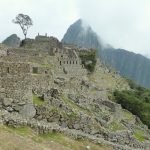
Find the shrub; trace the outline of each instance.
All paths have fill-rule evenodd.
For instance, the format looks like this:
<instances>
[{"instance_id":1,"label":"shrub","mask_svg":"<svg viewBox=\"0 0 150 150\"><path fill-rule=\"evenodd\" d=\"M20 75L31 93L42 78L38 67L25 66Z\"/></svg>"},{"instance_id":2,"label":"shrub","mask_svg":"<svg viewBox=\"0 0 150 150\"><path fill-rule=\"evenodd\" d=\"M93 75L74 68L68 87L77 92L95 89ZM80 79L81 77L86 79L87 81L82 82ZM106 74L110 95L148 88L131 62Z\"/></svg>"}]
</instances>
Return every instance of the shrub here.
<instances>
[{"instance_id":1,"label":"shrub","mask_svg":"<svg viewBox=\"0 0 150 150\"><path fill-rule=\"evenodd\" d=\"M92 50L94 51L92 51L85 53L80 53L79 55L81 59L82 63L84 66L89 72L93 72L95 70L96 62L96 51Z\"/></svg>"},{"instance_id":2,"label":"shrub","mask_svg":"<svg viewBox=\"0 0 150 150\"><path fill-rule=\"evenodd\" d=\"M142 122L146 124L150 129L150 90L148 89L146 89L142 87L137 86L139 87L134 88L134 90L130 91L125 90L123 91L117 91L117 90L113 93L113 97L117 103L121 104L123 108L124 108L130 111L135 115L136 115L140 118Z\"/></svg>"}]
</instances>

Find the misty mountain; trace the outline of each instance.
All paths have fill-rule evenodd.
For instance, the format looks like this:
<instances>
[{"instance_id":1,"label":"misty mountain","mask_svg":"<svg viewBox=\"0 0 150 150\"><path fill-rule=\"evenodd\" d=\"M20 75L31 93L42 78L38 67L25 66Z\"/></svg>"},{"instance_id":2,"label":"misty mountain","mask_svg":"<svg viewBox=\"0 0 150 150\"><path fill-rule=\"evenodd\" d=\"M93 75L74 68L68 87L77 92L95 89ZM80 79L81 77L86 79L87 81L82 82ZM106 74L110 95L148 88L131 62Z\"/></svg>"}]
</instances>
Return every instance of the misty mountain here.
<instances>
[{"instance_id":1,"label":"misty mountain","mask_svg":"<svg viewBox=\"0 0 150 150\"><path fill-rule=\"evenodd\" d=\"M82 21L80 18L78 21L77 21L69 27L67 31L62 40L63 43L66 43L73 44L79 47L92 48L96 49L101 47L100 40L100 39L95 32L94 33L90 26L83 26Z\"/></svg>"},{"instance_id":2,"label":"misty mountain","mask_svg":"<svg viewBox=\"0 0 150 150\"><path fill-rule=\"evenodd\" d=\"M5 39L2 43L3 44L4 44L10 47L16 48L20 46L20 38L15 34L13 34L11 35Z\"/></svg>"},{"instance_id":3,"label":"misty mountain","mask_svg":"<svg viewBox=\"0 0 150 150\"><path fill-rule=\"evenodd\" d=\"M150 88L150 79L149 81L150 73L150 59L147 58L139 54L136 54L123 49L115 49L110 47L110 48L103 47L103 45L98 35L93 31L91 27L84 27L82 20L78 20L68 28L68 29L62 40L63 43L69 43L79 46L77 47L93 48L98 50L100 55L100 59L106 64L114 68L118 71L119 71L121 75L131 79L135 81L137 83L145 87L146 87Z\"/></svg>"}]
</instances>

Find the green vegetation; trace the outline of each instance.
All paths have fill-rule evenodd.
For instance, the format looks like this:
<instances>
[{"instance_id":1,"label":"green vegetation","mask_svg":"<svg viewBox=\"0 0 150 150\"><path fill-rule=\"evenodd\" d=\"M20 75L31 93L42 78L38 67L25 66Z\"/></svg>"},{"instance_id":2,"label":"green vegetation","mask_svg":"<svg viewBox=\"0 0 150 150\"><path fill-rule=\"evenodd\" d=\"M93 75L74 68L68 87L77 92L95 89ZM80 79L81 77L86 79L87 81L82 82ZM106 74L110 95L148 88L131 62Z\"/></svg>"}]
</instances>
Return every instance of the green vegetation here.
<instances>
[{"instance_id":1,"label":"green vegetation","mask_svg":"<svg viewBox=\"0 0 150 150\"><path fill-rule=\"evenodd\" d=\"M47 68L51 68L53 66L50 64L41 64L41 67Z\"/></svg>"},{"instance_id":2,"label":"green vegetation","mask_svg":"<svg viewBox=\"0 0 150 150\"><path fill-rule=\"evenodd\" d=\"M52 132L45 134L37 134L35 131L28 127L24 126L16 128L0 125L0 145L1 149L9 150L13 150L11 149L17 150L21 148L23 150L30 149L35 150L33 149L40 150L46 149L65 150L69 149L74 150L85 150L88 145L92 150L110 150L113 149L104 145L96 144L95 144L85 139L86 140L80 140L82 139L76 140L71 138L61 133Z\"/></svg>"},{"instance_id":3,"label":"green vegetation","mask_svg":"<svg viewBox=\"0 0 150 150\"><path fill-rule=\"evenodd\" d=\"M93 72L95 70L96 62L96 51L93 50L93 51L85 53L82 53L79 55L81 59L82 63L87 70L91 72Z\"/></svg>"},{"instance_id":4,"label":"green vegetation","mask_svg":"<svg viewBox=\"0 0 150 150\"><path fill-rule=\"evenodd\" d=\"M76 119L78 115L77 113L73 112L69 113L66 115L70 118Z\"/></svg>"},{"instance_id":5,"label":"green vegetation","mask_svg":"<svg viewBox=\"0 0 150 150\"><path fill-rule=\"evenodd\" d=\"M53 141L58 143L70 149L75 150L81 150L86 149L87 144L90 148L90 149L95 150L110 150L110 148L103 146L105 145L100 145L92 143L87 140L77 139L79 140L74 140L60 133L53 132L49 133L40 135L41 138L49 141Z\"/></svg>"},{"instance_id":6,"label":"green vegetation","mask_svg":"<svg viewBox=\"0 0 150 150\"><path fill-rule=\"evenodd\" d=\"M126 110L124 110L123 113L125 119L129 121L133 121L134 120L134 116L131 114L133 113L131 113Z\"/></svg>"},{"instance_id":7,"label":"green vegetation","mask_svg":"<svg viewBox=\"0 0 150 150\"><path fill-rule=\"evenodd\" d=\"M34 94L32 95L33 103L33 104L38 105L36 106L43 105L44 101L41 97L39 97Z\"/></svg>"},{"instance_id":8,"label":"green vegetation","mask_svg":"<svg viewBox=\"0 0 150 150\"><path fill-rule=\"evenodd\" d=\"M128 110L133 113L133 114L138 116L144 124L148 125L149 129L150 127L150 90L139 86L130 81L129 84L131 88L130 92L129 90L119 91L117 90L114 92L112 97L108 97L111 98L118 103L122 105L122 107Z\"/></svg>"},{"instance_id":9,"label":"green vegetation","mask_svg":"<svg viewBox=\"0 0 150 150\"><path fill-rule=\"evenodd\" d=\"M89 115L91 115L90 111L89 110L82 107L76 104L71 100L70 99L63 96L61 96L61 100L63 101L72 108L76 109L75 110L83 112Z\"/></svg>"},{"instance_id":10,"label":"green vegetation","mask_svg":"<svg viewBox=\"0 0 150 150\"><path fill-rule=\"evenodd\" d=\"M26 126L14 127L9 126L4 129L10 132L14 132L20 135L26 136L27 135L32 131L32 129ZM5 126L4 125L4 127L5 127ZM1 128L2 128L2 127L1 126Z\"/></svg>"},{"instance_id":11,"label":"green vegetation","mask_svg":"<svg viewBox=\"0 0 150 150\"><path fill-rule=\"evenodd\" d=\"M138 140L141 142L143 142L145 139L144 135L144 131L140 130L137 129L134 134L133 136Z\"/></svg>"},{"instance_id":12,"label":"green vegetation","mask_svg":"<svg viewBox=\"0 0 150 150\"><path fill-rule=\"evenodd\" d=\"M54 106L50 107L50 110L48 111L55 113L59 112L58 111L58 108Z\"/></svg>"},{"instance_id":13,"label":"green vegetation","mask_svg":"<svg viewBox=\"0 0 150 150\"><path fill-rule=\"evenodd\" d=\"M113 131L124 130L125 128L121 123L117 122L113 122L109 125L109 129Z\"/></svg>"}]
</instances>

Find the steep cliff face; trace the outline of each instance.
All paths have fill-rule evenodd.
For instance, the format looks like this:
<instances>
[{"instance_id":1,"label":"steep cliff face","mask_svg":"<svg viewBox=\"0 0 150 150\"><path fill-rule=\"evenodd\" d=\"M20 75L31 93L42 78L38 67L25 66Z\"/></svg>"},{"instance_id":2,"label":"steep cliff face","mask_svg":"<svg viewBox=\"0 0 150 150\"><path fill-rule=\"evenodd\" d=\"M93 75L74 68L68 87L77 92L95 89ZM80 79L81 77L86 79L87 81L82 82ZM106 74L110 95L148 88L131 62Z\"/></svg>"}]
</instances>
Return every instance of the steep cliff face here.
<instances>
[{"instance_id":1,"label":"steep cliff face","mask_svg":"<svg viewBox=\"0 0 150 150\"><path fill-rule=\"evenodd\" d=\"M93 32L92 28L89 26L84 26L82 20L78 20L78 21L71 25L68 29L62 40L63 43L68 43L73 44L79 47L92 48L96 48L94 49L100 48L101 44L100 46L100 39L97 35L97 34Z\"/></svg>"},{"instance_id":2,"label":"steep cliff face","mask_svg":"<svg viewBox=\"0 0 150 150\"><path fill-rule=\"evenodd\" d=\"M15 34L13 34L11 35L2 42L2 44L4 44L11 47L16 48L20 46L20 38Z\"/></svg>"},{"instance_id":3,"label":"steep cliff face","mask_svg":"<svg viewBox=\"0 0 150 150\"><path fill-rule=\"evenodd\" d=\"M103 62L119 71L121 75L122 75L133 80L137 83L145 87L150 87L150 82L149 78L150 74L150 59L147 58L141 55L140 55L121 49L108 48L104 48L102 45L102 42L98 39L100 39L96 33L89 27L85 29L85 28L82 24L82 20L78 20L78 21L71 25L67 31L67 32L62 40L62 42L67 43L71 43L76 45L80 47L92 48L97 49L100 54L100 58ZM103 47L103 51L102 49Z\"/></svg>"}]
</instances>

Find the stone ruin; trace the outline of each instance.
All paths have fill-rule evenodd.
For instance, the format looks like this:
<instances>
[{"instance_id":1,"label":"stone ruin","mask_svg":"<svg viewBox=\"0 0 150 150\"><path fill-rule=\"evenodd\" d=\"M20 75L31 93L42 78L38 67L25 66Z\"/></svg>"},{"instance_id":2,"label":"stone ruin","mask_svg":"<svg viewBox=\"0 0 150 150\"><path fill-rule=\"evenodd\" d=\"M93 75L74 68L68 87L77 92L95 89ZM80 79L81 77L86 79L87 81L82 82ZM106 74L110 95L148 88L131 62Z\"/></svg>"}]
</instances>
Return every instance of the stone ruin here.
<instances>
[{"instance_id":1,"label":"stone ruin","mask_svg":"<svg viewBox=\"0 0 150 150\"><path fill-rule=\"evenodd\" d=\"M54 79L58 77L65 77L69 78L73 77L86 75L86 69L83 68L81 61L75 49L63 47L61 42L59 42L57 38L38 35L33 39L27 39L22 42L20 48L8 48L1 44L0 47L0 98L1 100L0 105L10 112L16 111L17 112L22 112L22 109L26 109L24 112L30 111L28 109L31 109L33 104L32 99L32 92L33 92L41 96L41 95L54 86ZM33 117L35 114L31 112L32 116L28 113L24 114L30 116L28 117Z\"/></svg>"},{"instance_id":2,"label":"stone ruin","mask_svg":"<svg viewBox=\"0 0 150 150\"><path fill-rule=\"evenodd\" d=\"M85 138L98 143L109 145L116 149L120 149L124 150L129 149L144 149L145 144L138 141L133 138L132 133L127 130L115 133L104 129L106 127L114 120L117 122L121 121L122 113L121 115L122 110L121 106L112 102L107 99L100 97L99 94L104 93L105 96L105 91L102 91L92 84L87 79L87 71L82 64L79 53L87 53L92 51L90 50L84 49L76 49L74 46L64 45L55 38L51 37L38 35L33 39L27 39L22 42L19 48L15 48L7 47L1 44L0 45L0 122L6 124L15 126L22 125L27 125L38 131L38 133L47 133L53 131L61 132L76 139ZM45 105L37 106L33 103L33 96L35 95L41 98L45 102ZM70 100L69 104L66 104L67 99L63 99L66 97ZM92 112L95 116L88 116ZM76 110L76 106L81 109ZM128 127L132 131L133 127ZM148 130L144 127L146 132Z\"/></svg>"}]
</instances>

